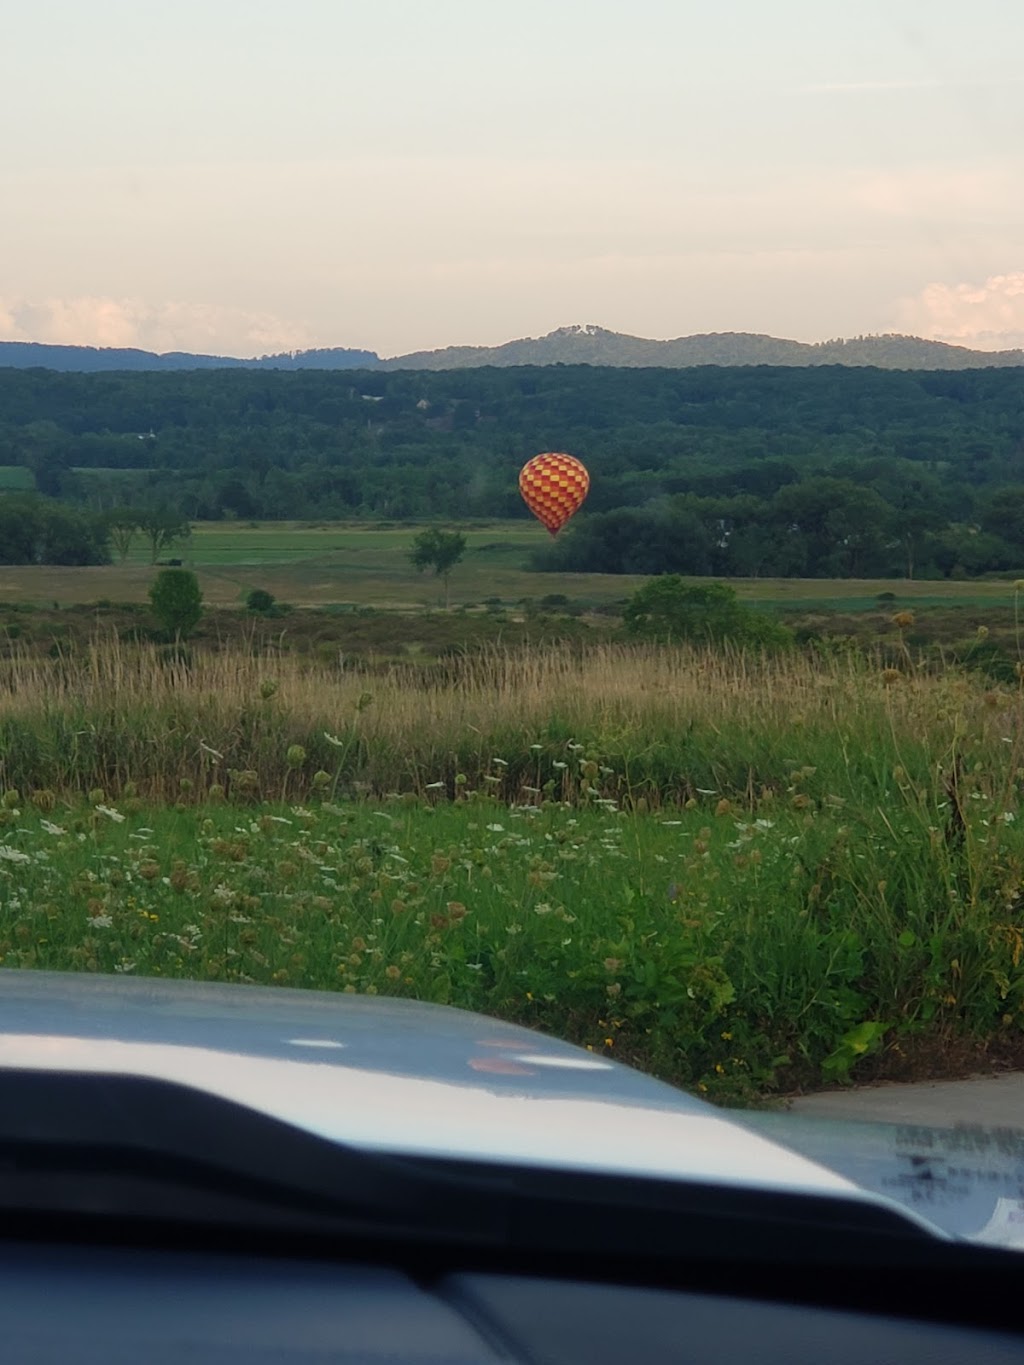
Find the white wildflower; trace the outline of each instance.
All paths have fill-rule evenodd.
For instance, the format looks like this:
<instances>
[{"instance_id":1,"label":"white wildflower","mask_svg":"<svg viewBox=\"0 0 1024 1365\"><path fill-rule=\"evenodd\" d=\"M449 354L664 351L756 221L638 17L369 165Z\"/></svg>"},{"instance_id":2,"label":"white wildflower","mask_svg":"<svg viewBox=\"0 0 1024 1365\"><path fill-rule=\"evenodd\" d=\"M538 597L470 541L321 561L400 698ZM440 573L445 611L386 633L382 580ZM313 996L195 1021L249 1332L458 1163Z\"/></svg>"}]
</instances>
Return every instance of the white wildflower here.
<instances>
[{"instance_id":1,"label":"white wildflower","mask_svg":"<svg viewBox=\"0 0 1024 1365\"><path fill-rule=\"evenodd\" d=\"M446 783L443 781L437 781L425 785L425 790L428 791L442 790L446 788Z\"/></svg>"},{"instance_id":2,"label":"white wildflower","mask_svg":"<svg viewBox=\"0 0 1024 1365\"><path fill-rule=\"evenodd\" d=\"M95 929L107 929L112 927L113 923L112 917L107 914L97 914L88 917L87 922L90 928Z\"/></svg>"},{"instance_id":3,"label":"white wildflower","mask_svg":"<svg viewBox=\"0 0 1024 1365\"><path fill-rule=\"evenodd\" d=\"M325 731L323 735L326 741L334 747L343 749L347 747L347 741L331 734Z\"/></svg>"},{"instance_id":4,"label":"white wildflower","mask_svg":"<svg viewBox=\"0 0 1024 1365\"><path fill-rule=\"evenodd\" d=\"M490 832L505 832L504 826L498 823L493 823L485 826L485 829Z\"/></svg>"},{"instance_id":5,"label":"white wildflower","mask_svg":"<svg viewBox=\"0 0 1024 1365\"><path fill-rule=\"evenodd\" d=\"M43 818L40 823L43 830L47 833L56 836L65 835L67 832L65 828Z\"/></svg>"},{"instance_id":6,"label":"white wildflower","mask_svg":"<svg viewBox=\"0 0 1024 1365\"><path fill-rule=\"evenodd\" d=\"M123 959L120 962L114 965L114 972L121 974L133 972L137 964L136 961Z\"/></svg>"},{"instance_id":7,"label":"white wildflower","mask_svg":"<svg viewBox=\"0 0 1024 1365\"><path fill-rule=\"evenodd\" d=\"M31 862L31 856L6 845L0 845L0 860L18 864L22 864Z\"/></svg>"}]
</instances>

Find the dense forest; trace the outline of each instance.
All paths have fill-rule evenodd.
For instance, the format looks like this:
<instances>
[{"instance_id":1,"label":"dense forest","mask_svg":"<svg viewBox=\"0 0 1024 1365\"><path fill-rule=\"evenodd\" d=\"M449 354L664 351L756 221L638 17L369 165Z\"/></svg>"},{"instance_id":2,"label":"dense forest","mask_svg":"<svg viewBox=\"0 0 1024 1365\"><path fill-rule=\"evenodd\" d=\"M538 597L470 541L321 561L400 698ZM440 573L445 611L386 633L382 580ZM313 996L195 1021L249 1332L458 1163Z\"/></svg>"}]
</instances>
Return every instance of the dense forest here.
<instances>
[{"instance_id":1,"label":"dense forest","mask_svg":"<svg viewBox=\"0 0 1024 1365\"><path fill-rule=\"evenodd\" d=\"M1024 564L1024 368L910 372L834 366L650 369L555 366L444 371L250 371L84 374L0 368L0 481L11 489L27 486L99 518L124 507L163 511L192 519L478 518L526 516L517 491L518 468L539 450L568 450L586 462L593 482L585 510L549 550L545 566L607 571L824 576L950 576L1014 569Z\"/></svg>"}]
</instances>

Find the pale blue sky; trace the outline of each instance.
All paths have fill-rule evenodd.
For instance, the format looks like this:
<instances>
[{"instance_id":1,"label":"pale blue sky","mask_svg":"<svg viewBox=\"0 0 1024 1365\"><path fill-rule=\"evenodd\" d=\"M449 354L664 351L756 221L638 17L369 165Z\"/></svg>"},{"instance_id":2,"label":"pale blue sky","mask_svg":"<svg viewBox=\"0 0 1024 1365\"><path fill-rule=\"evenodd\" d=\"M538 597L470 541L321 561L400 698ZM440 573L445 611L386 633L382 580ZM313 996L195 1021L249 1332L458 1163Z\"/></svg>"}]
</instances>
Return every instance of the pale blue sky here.
<instances>
[{"instance_id":1,"label":"pale blue sky","mask_svg":"<svg viewBox=\"0 0 1024 1365\"><path fill-rule=\"evenodd\" d=\"M0 337L247 353L315 345L367 346L386 354L449 344L493 343L582 321L650 337L741 329L809 339L900 329L986 347L1024 344L1024 3L1014 0L528 0L0 0Z\"/></svg>"}]
</instances>

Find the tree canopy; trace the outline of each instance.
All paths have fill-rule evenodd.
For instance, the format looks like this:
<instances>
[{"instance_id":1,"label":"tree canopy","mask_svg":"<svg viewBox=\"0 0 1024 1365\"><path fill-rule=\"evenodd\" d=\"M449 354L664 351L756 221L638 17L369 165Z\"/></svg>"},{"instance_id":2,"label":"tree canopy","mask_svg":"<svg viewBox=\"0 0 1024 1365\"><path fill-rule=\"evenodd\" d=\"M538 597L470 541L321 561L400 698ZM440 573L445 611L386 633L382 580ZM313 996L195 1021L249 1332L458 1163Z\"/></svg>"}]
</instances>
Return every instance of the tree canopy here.
<instances>
[{"instance_id":1,"label":"tree canopy","mask_svg":"<svg viewBox=\"0 0 1024 1365\"><path fill-rule=\"evenodd\" d=\"M160 508L183 525L194 519L420 519L528 517L516 485L521 464L543 450L565 450L580 456L591 473L591 489L585 509L547 554L552 566L616 572L943 576L1012 568L1024 562L1024 529L1014 500L1024 498L1024 401L1019 368L911 372L823 366L808 369L766 366L632 369L553 365L435 371L268 372L239 370L82 374L0 368L0 467L70 505L100 513L123 507Z\"/></svg>"}]
</instances>

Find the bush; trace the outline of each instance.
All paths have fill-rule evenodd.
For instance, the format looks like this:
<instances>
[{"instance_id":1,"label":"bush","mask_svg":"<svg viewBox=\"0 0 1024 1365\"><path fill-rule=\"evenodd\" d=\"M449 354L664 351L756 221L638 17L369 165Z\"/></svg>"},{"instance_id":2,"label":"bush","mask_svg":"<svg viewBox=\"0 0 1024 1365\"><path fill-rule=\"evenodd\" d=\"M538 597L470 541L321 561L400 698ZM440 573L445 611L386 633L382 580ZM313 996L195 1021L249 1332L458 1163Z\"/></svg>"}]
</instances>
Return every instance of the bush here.
<instances>
[{"instance_id":1,"label":"bush","mask_svg":"<svg viewBox=\"0 0 1024 1365\"><path fill-rule=\"evenodd\" d=\"M260 614L265 614L271 611L275 604L275 598L269 591L259 588L250 590L246 598L246 606L249 611Z\"/></svg>"},{"instance_id":2,"label":"bush","mask_svg":"<svg viewBox=\"0 0 1024 1365\"><path fill-rule=\"evenodd\" d=\"M162 569L149 591L151 606L161 629L171 640L179 640L186 637L197 625L202 612L202 594L196 576L191 570L179 569Z\"/></svg>"},{"instance_id":3,"label":"bush","mask_svg":"<svg viewBox=\"0 0 1024 1365\"><path fill-rule=\"evenodd\" d=\"M772 616L753 611L742 604L731 587L717 582L688 585L679 575L665 575L649 581L634 594L624 610L624 625L631 635L667 643L686 642L713 644L727 642L764 648L785 648L793 643L793 633Z\"/></svg>"}]
</instances>

